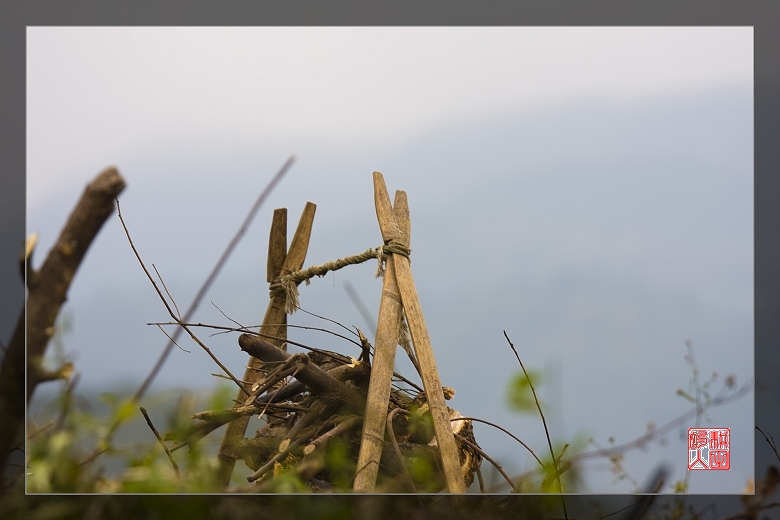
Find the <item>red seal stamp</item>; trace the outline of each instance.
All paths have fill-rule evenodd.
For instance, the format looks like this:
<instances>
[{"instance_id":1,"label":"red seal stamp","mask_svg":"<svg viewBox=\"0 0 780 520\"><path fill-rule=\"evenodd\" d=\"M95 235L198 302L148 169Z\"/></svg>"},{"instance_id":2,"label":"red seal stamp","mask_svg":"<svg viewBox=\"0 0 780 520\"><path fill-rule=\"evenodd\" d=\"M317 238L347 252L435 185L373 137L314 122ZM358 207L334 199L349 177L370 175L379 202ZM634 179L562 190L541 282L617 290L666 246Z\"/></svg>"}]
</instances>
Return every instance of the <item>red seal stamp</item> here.
<instances>
[{"instance_id":1,"label":"red seal stamp","mask_svg":"<svg viewBox=\"0 0 780 520\"><path fill-rule=\"evenodd\" d=\"M730 470L730 428L692 428L688 430L688 470Z\"/></svg>"}]
</instances>

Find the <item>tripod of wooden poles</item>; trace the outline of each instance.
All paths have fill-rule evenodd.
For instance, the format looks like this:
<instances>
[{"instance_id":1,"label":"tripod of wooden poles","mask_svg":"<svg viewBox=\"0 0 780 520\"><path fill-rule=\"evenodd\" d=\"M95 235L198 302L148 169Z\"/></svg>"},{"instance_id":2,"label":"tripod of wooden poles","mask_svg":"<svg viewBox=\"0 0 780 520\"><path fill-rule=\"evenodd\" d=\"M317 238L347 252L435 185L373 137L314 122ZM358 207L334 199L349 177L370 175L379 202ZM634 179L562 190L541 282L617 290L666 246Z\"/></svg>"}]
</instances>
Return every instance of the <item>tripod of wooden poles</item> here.
<instances>
[{"instance_id":1,"label":"tripod of wooden poles","mask_svg":"<svg viewBox=\"0 0 780 520\"><path fill-rule=\"evenodd\" d=\"M401 329L402 313L406 317L432 421L436 444L446 487L450 493L465 493L466 489L448 408L436 365L433 351L410 267L409 254L411 227L406 193L397 190L392 204L381 172L373 172L374 196L377 217L383 241L382 254L387 256L370 377L363 420L362 434L353 488L355 492L367 493L375 490L385 438L396 350ZM309 202L305 207L288 250L286 239L287 223L285 208L275 210L270 234L267 267L267 282L272 283L281 277L301 270L307 253L316 206ZM274 346L286 351L287 295L282 291L273 291L259 332ZM236 461L230 448L244 438L250 416L243 416L228 423L218 454L220 465L220 481L225 487L229 483ZM244 378L250 387L261 380L267 371L260 359L250 356ZM247 395L240 390L236 399L243 402Z\"/></svg>"}]
</instances>

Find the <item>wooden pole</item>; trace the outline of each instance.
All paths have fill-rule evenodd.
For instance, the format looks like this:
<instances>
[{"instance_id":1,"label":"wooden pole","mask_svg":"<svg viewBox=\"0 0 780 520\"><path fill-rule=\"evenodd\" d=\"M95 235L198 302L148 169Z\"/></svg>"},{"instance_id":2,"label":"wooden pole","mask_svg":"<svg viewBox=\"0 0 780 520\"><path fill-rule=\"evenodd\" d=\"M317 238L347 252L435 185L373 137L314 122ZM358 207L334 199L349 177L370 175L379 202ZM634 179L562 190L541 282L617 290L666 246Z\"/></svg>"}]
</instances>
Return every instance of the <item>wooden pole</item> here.
<instances>
[{"instance_id":1,"label":"wooden pole","mask_svg":"<svg viewBox=\"0 0 780 520\"><path fill-rule=\"evenodd\" d=\"M430 340L412 275L409 259L405 256L393 254L393 262L388 266L394 270L397 284L419 364L421 369L423 383L433 423L436 440L441 456L446 481L449 493L465 493L466 489L460 466L458 453L444 396ZM374 186L376 211L382 235L401 243L403 234L395 218L382 173L374 172Z\"/></svg>"},{"instance_id":2,"label":"wooden pole","mask_svg":"<svg viewBox=\"0 0 780 520\"><path fill-rule=\"evenodd\" d=\"M312 202L307 202L288 251L286 251L286 209L275 210L269 241L268 266L267 281L272 281L280 275L301 269L307 253L316 206ZM244 437L250 417L245 416L228 423L218 453L220 464L218 480L225 487L229 484L235 465L235 459L229 455L231 447ZM286 299L285 294L278 294L271 297L260 329L261 333L286 339L287 330L285 309ZM243 380L253 383L259 380L262 375L263 362L251 356ZM283 340L267 339L274 345L286 350L286 345ZM240 400L245 398L244 392L240 391L235 399Z\"/></svg>"},{"instance_id":3,"label":"wooden pole","mask_svg":"<svg viewBox=\"0 0 780 520\"><path fill-rule=\"evenodd\" d=\"M395 272L392 267L395 255L389 255L384 276L375 343L360 450L357 465L358 470L353 487L354 492L374 492L383 447L387 413L392 381L396 351L400 330L402 305L396 282ZM409 247L410 242L410 221L408 205L405 192L397 191L393 211L402 234L395 239ZM383 240L390 239L383 235Z\"/></svg>"}]
</instances>

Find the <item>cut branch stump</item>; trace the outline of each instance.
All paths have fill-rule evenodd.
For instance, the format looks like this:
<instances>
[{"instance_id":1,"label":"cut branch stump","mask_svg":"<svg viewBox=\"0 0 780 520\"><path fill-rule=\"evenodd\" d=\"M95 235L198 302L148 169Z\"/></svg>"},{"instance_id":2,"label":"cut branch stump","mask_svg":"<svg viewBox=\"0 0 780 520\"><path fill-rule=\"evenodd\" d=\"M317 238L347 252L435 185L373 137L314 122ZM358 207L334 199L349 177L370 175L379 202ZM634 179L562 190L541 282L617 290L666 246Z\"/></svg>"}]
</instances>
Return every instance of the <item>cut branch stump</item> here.
<instances>
[{"instance_id":1,"label":"cut branch stump","mask_svg":"<svg viewBox=\"0 0 780 520\"><path fill-rule=\"evenodd\" d=\"M66 300L69 287L81 263L94 239L108 218L115 210L115 200L127 185L115 167L111 167L102 171L86 188L42 266L37 272L31 268L31 246L22 260L27 276L26 316L23 308L0 368L0 416L8 419L0 422L0 467L4 467L9 453L23 428L25 413L25 398L30 399L38 383L47 377L41 369L41 362L49 342L55 331L55 321L62 305Z\"/></svg>"}]
</instances>

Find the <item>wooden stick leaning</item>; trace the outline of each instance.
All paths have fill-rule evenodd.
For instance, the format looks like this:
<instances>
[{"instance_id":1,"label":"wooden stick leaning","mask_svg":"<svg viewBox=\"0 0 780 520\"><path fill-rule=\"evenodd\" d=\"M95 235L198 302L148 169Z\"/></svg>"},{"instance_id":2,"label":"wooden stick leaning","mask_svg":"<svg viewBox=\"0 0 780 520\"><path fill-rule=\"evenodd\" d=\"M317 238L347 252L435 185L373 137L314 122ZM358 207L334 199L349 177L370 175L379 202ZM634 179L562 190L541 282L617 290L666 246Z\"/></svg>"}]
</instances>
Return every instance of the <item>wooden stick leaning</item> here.
<instances>
[{"instance_id":1,"label":"wooden stick leaning","mask_svg":"<svg viewBox=\"0 0 780 520\"><path fill-rule=\"evenodd\" d=\"M316 205L307 201L288 251L286 251L286 209L275 210L269 241L269 250L267 279L270 283L279 276L286 273L296 271L302 268L307 253ZM229 423L223 437L218 453L220 464L219 482L224 486L228 486L236 461L231 455L231 447L244 437L250 416L245 416ZM285 312L286 298L283 292L272 295L260 329L261 333L280 338L286 338L287 329L285 325L287 316ZM262 377L263 362L251 356L243 380L254 383ZM286 346L282 339L268 341L286 351ZM242 401L245 397L241 391L236 399Z\"/></svg>"},{"instance_id":2,"label":"wooden stick leaning","mask_svg":"<svg viewBox=\"0 0 780 520\"><path fill-rule=\"evenodd\" d=\"M375 343L375 347L365 413L362 437L357 466L363 469L356 475L353 490L357 492L374 492L383 447L387 413L397 345L400 331L402 304L398 290L393 266L395 255L388 255L383 284ZM408 248L410 244L410 221L408 205L405 192L397 191L393 211L401 232L400 236L385 236L383 231L383 240L394 238Z\"/></svg>"},{"instance_id":3,"label":"wooden stick leaning","mask_svg":"<svg viewBox=\"0 0 780 520\"><path fill-rule=\"evenodd\" d=\"M398 288L418 360L422 373L423 384L433 422L435 435L442 460L447 487L450 493L465 493L466 489L460 466L457 448L450 423L450 419L430 340L412 275L408 257L392 253L392 269L395 273ZM375 205L380 228L386 244L390 241L401 242L402 235L394 214L382 173L374 172Z\"/></svg>"}]
</instances>

